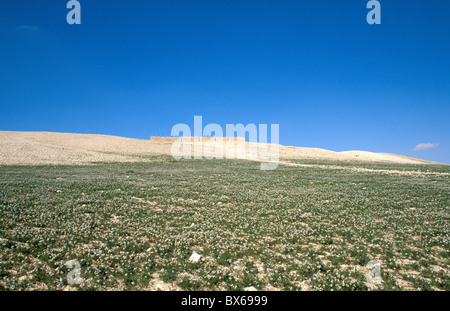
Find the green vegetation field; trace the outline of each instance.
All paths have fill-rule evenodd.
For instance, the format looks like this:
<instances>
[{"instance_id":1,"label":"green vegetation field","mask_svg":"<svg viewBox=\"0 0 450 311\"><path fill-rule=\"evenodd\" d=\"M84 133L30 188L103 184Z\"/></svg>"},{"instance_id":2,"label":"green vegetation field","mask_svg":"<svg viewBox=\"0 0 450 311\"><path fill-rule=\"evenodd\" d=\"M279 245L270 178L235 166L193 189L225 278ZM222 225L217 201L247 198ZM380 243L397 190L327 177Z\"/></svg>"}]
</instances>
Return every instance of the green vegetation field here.
<instances>
[{"instance_id":1,"label":"green vegetation field","mask_svg":"<svg viewBox=\"0 0 450 311\"><path fill-rule=\"evenodd\" d=\"M87 166L0 166L0 290L7 290L146 290L150 289L193 290L240 290L252 286L259 290L368 290L366 265L371 259L381 262L381 285L372 285L370 290L450 290L450 240L450 166L440 166L355 164L297 161L296 165L280 165L276 171L260 171L257 162L222 160L183 160L179 162L161 157L149 163L114 164L106 163ZM67 286L67 275L72 270L64 265L71 260L78 260L81 266L81 285ZM188 258L195 252L201 255L200 262L192 263Z\"/></svg>"}]
</instances>

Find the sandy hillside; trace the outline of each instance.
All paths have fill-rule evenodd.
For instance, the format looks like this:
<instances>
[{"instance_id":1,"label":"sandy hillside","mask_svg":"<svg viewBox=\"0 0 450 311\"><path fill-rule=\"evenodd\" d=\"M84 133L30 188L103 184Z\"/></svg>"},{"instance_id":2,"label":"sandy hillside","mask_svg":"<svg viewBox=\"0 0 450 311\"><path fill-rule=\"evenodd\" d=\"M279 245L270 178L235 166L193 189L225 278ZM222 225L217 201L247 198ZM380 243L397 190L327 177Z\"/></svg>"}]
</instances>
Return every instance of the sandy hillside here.
<instances>
[{"instance_id":1,"label":"sandy hillside","mask_svg":"<svg viewBox=\"0 0 450 311\"><path fill-rule=\"evenodd\" d=\"M151 160L151 156L160 155L171 155L171 143L126 138L103 135L36 132L18 132L0 131L0 165L31 165L54 164L87 164L93 162L123 162L146 161ZM322 159L342 161L375 162L417 164L434 163L429 161L398 155L357 151L335 152L323 149L283 146L279 146L280 159Z\"/></svg>"}]
</instances>

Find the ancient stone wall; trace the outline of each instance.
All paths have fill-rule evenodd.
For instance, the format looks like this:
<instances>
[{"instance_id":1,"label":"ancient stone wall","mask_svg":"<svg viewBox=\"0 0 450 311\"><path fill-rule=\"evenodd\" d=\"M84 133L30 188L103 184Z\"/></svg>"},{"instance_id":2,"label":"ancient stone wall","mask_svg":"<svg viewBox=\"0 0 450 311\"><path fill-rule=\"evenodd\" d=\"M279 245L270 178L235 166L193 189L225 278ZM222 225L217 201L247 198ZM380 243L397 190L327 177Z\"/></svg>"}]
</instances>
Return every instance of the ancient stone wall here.
<instances>
[{"instance_id":1,"label":"ancient stone wall","mask_svg":"<svg viewBox=\"0 0 450 311\"><path fill-rule=\"evenodd\" d=\"M245 142L245 138L243 137L167 137L151 136L150 140L152 141L167 142L174 142L181 138L182 143L183 142L205 142L209 141L224 142L228 141L241 142Z\"/></svg>"}]
</instances>

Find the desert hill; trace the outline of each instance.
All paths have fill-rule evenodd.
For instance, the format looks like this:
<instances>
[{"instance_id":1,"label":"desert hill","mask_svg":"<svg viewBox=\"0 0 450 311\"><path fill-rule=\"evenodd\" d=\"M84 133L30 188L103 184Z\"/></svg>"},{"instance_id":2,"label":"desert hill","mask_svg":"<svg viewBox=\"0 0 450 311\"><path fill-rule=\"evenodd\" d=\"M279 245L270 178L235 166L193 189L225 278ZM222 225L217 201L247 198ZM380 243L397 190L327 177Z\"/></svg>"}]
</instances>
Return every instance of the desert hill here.
<instances>
[{"instance_id":1,"label":"desert hill","mask_svg":"<svg viewBox=\"0 0 450 311\"><path fill-rule=\"evenodd\" d=\"M166 142L127 138L103 135L42 132L22 132L0 131L0 165L32 165L55 164L86 164L94 162L132 162L149 160L150 156L165 155L171 155L171 142ZM337 161L346 161L414 164L433 164L434 162L393 154L367 152L363 151L354 151L336 152L323 149L286 146L279 145L280 159L321 159Z\"/></svg>"}]
</instances>

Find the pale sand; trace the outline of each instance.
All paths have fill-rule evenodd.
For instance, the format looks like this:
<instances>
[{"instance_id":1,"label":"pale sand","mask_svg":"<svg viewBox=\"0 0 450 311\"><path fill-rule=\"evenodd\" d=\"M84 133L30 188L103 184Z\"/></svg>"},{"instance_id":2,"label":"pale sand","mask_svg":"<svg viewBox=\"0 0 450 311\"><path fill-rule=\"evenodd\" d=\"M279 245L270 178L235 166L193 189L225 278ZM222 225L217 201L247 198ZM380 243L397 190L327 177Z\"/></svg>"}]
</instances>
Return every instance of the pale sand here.
<instances>
[{"instance_id":1,"label":"pale sand","mask_svg":"<svg viewBox=\"0 0 450 311\"><path fill-rule=\"evenodd\" d=\"M156 155L171 155L172 143L119 137L103 135L38 132L20 132L0 131L0 165L38 165L55 164L74 165L89 164L95 162L124 162L151 161ZM335 152L323 149L285 146L279 145L280 159L321 159L338 161L392 163L417 164L432 164L433 162L399 155L358 151ZM219 143L206 143L221 149L223 145Z\"/></svg>"}]
</instances>

